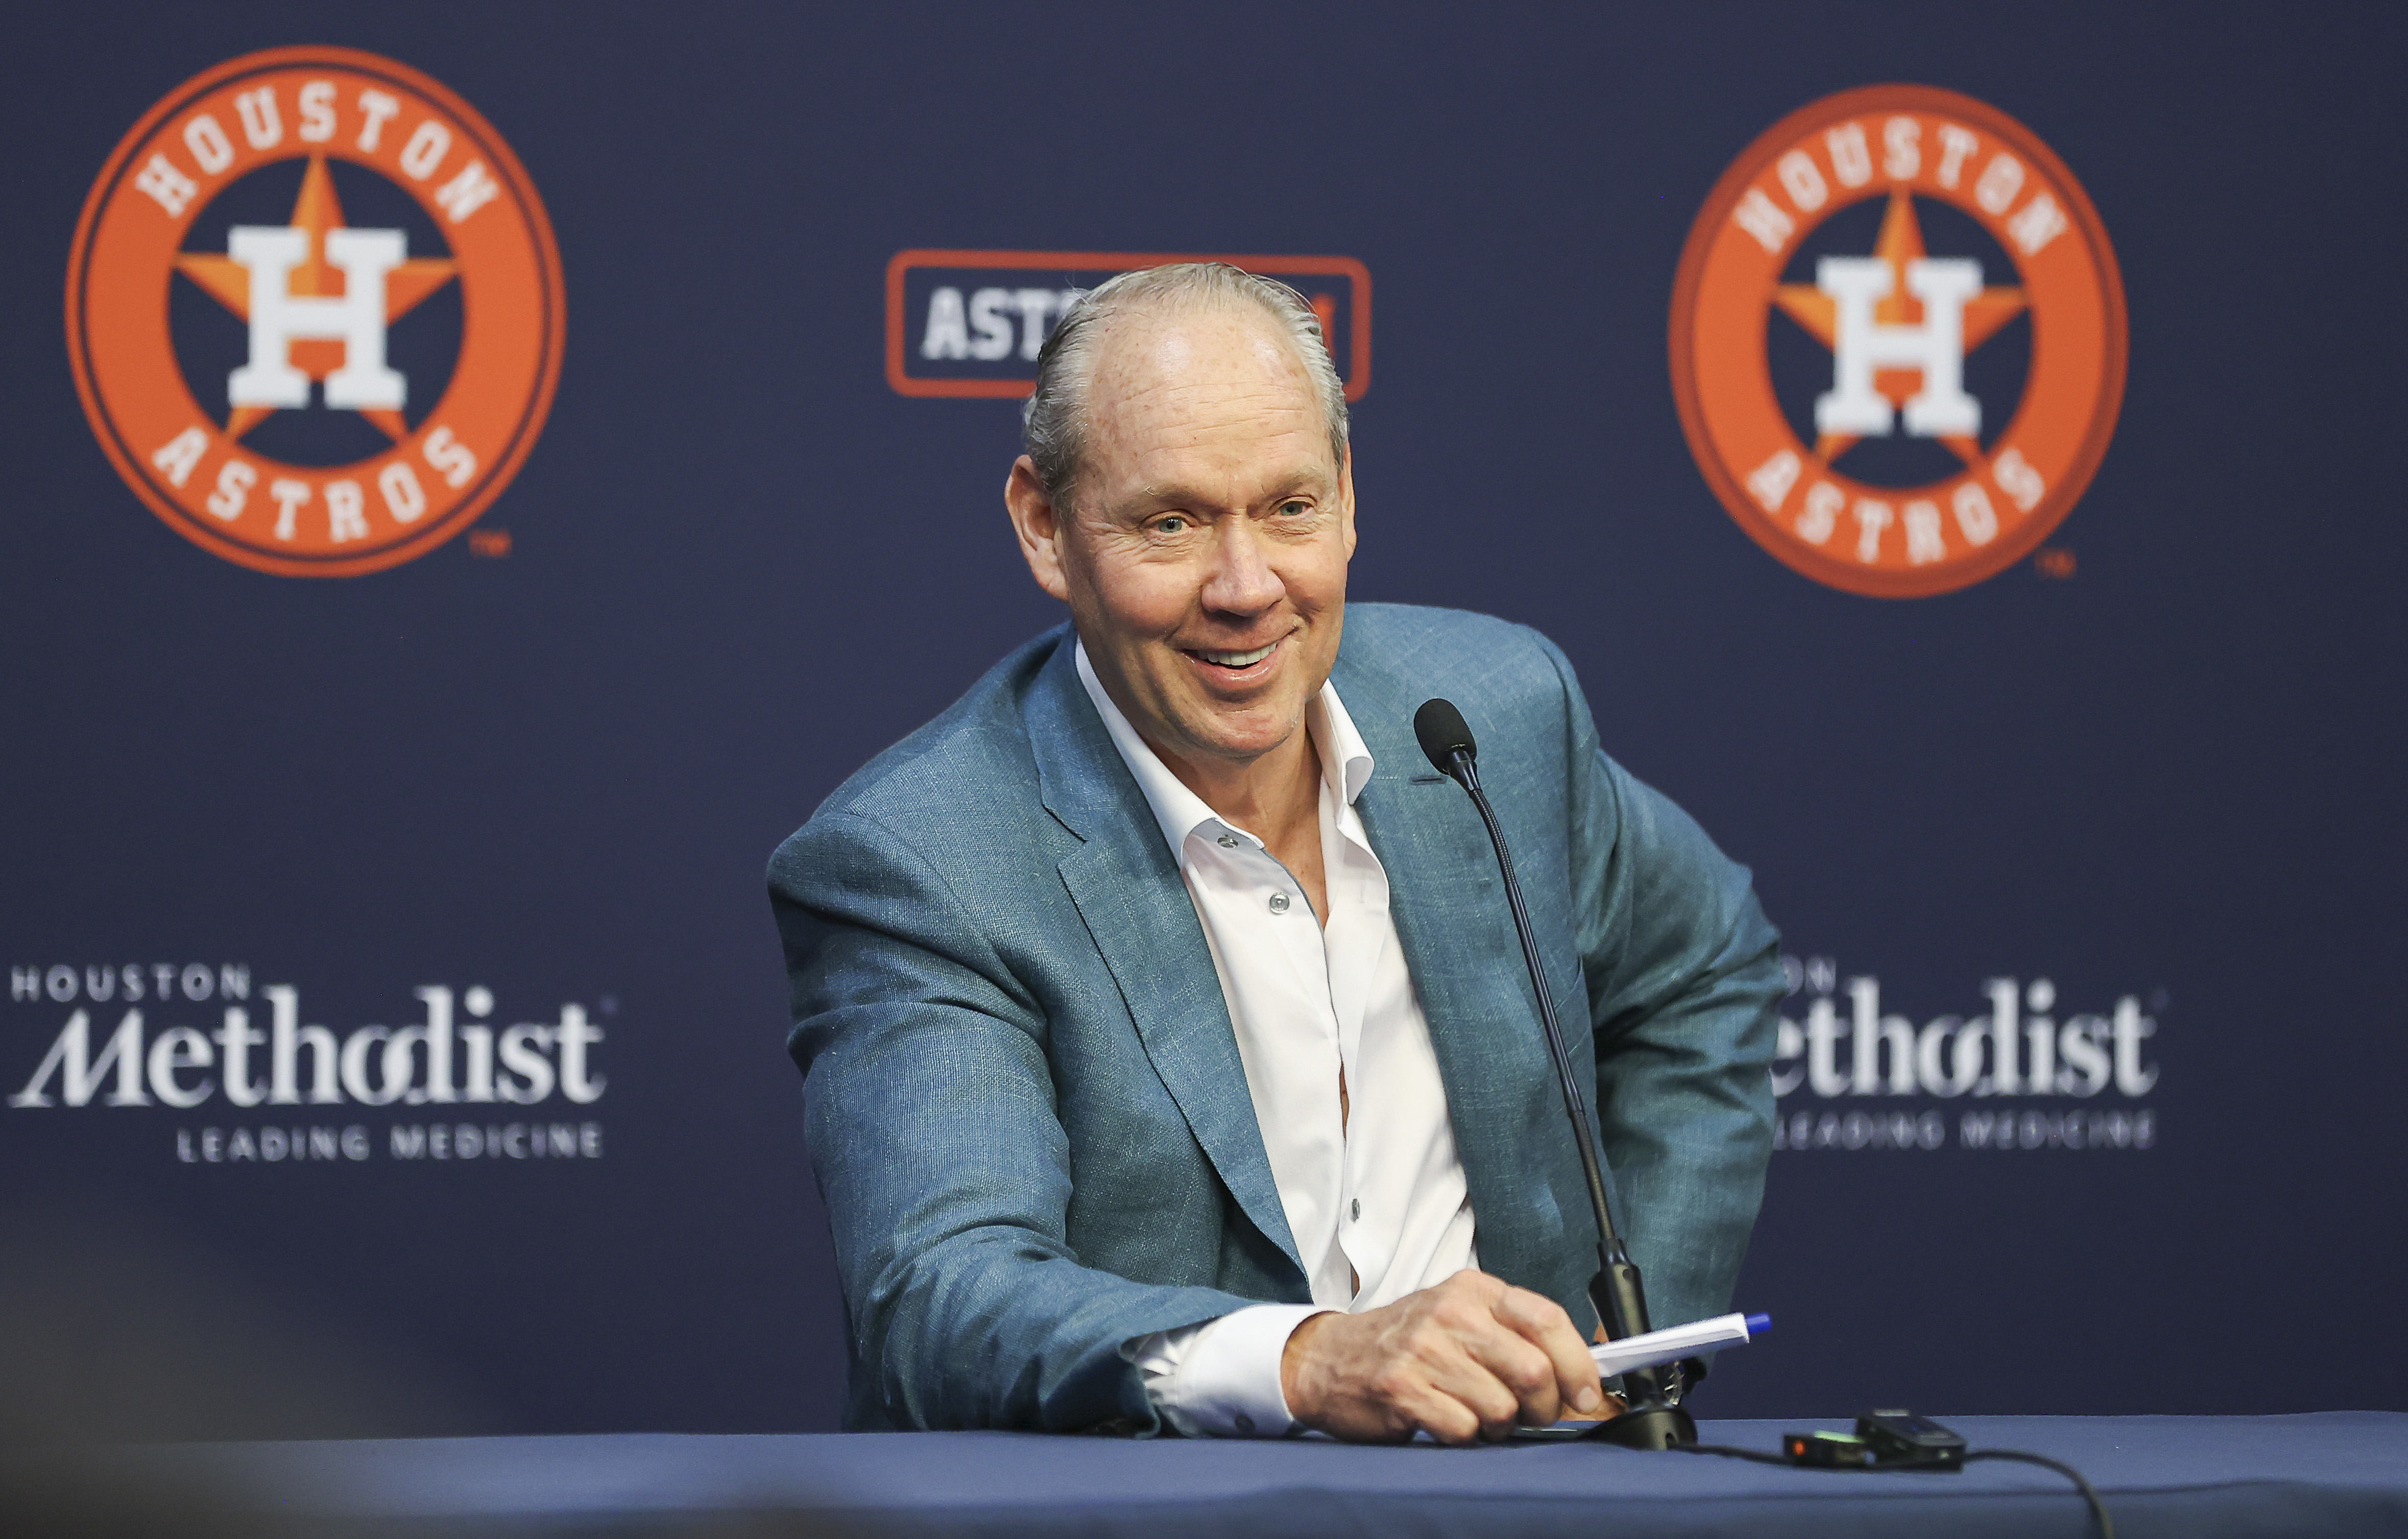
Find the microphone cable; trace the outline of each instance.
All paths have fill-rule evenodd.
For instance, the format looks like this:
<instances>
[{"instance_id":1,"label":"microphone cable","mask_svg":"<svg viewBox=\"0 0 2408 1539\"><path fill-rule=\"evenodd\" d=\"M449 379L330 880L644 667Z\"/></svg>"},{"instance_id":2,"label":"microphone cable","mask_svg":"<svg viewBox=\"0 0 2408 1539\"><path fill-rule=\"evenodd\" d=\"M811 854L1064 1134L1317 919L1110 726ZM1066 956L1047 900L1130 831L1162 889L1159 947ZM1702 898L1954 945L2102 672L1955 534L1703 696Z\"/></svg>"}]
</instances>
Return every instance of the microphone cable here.
<instances>
[{"instance_id":1,"label":"microphone cable","mask_svg":"<svg viewBox=\"0 0 2408 1539\"><path fill-rule=\"evenodd\" d=\"M1864 1463L1821 1462L1791 1458L1787 1455L1729 1446L1687 1444L1672 1446L1682 1452L1727 1458L1786 1468L1863 1473L1889 1473L1956 1468L1955 1465L1904 1461ZM2098 1526L2100 1539L2115 1539L2112 1519L2099 1492L2078 1470L2064 1461L2028 1451L2001 1449L1971 1449L1959 1456L1963 1463L1984 1460L2021 1462L2042 1467L2064 1475L2078 1489Z\"/></svg>"}]
</instances>

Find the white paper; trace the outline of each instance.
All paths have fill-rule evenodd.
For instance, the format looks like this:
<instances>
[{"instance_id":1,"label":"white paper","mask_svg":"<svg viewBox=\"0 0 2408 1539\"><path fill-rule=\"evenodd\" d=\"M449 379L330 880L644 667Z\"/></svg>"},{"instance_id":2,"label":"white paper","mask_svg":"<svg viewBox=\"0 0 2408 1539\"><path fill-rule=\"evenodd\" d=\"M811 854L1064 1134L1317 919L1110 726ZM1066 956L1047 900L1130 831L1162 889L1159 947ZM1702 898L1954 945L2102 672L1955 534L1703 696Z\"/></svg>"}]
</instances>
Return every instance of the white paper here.
<instances>
[{"instance_id":1,"label":"white paper","mask_svg":"<svg viewBox=\"0 0 2408 1539\"><path fill-rule=\"evenodd\" d=\"M1719 1346L1746 1344L1750 1338L1745 1315L1735 1313L1649 1332L1638 1336L1594 1345L1590 1350L1602 1376L1608 1377L1688 1357Z\"/></svg>"}]
</instances>

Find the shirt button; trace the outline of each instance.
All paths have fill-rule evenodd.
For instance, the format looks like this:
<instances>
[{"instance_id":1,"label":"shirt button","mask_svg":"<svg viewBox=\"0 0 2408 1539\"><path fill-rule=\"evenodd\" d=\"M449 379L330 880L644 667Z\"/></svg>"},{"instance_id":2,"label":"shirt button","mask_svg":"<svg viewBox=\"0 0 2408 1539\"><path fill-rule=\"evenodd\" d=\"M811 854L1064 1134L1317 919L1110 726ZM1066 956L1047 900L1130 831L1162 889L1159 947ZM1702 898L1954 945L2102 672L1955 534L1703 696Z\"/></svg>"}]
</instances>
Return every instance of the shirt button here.
<instances>
[{"instance_id":1,"label":"shirt button","mask_svg":"<svg viewBox=\"0 0 2408 1539\"><path fill-rule=\"evenodd\" d=\"M1352 1218L1356 1221L1360 1220L1361 1204L1358 1199L1354 1199L1351 1203L1350 1214Z\"/></svg>"},{"instance_id":2,"label":"shirt button","mask_svg":"<svg viewBox=\"0 0 2408 1539\"><path fill-rule=\"evenodd\" d=\"M1272 913L1283 913L1289 911L1291 900L1285 893L1276 892L1268 899L1268 908Z\"/></svg>"},{"instance_id":3,"label":"shirt button","mask_svg":"<svg viewBox=\"0 0 2408 1539\"><path fill-rule=\"evenodd\" d=\"M1224 832L1218 838L1217 841L1220 846L1226 849L1236 849L1240 842L1234 834Z\"/></svg>"}]
</instances>

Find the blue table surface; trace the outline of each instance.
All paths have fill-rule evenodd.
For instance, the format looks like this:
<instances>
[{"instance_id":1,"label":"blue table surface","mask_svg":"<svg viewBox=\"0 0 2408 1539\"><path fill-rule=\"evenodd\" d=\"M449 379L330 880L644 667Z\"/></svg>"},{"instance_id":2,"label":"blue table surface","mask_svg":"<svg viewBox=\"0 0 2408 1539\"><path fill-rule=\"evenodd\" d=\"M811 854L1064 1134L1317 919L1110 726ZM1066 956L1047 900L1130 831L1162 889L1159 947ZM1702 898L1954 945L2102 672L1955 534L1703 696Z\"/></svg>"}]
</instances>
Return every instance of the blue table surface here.
<instances>
[{"instance_id":1,"label":"blue table surface","mask_svg":"<svg viewBox=\"0 0 2408 1539\"><path fill-rule=\"evenodd\" d=\"M2095 1532L2079 1497L2059 1474L2028 1466L1984 1462L1958 1474L1855 1474L1766 1467L1731 1460L1564 1443L1478 1448L1345 1446L1316 1439L1278 1442L1139 1441L994 1432L862 1435L621 1435L165 1446L123 1452L161 1476L202 1479L283 1512L497 1532L675 1532L712 1514L846 1515L864 1532L1173 1534L1491 1533L2079 1534ZM2157 1534L2408 1533L2408 1413L2340 1413L2263 1417L1943 1417L1975 1446L2026 1449L2073 1463L2100 1489L2123 1539ZM1771 1450L1782 1431L1818 1424L1803 1420L1707 1422L1702 1440Z\"/></svg>"}]
</instances>

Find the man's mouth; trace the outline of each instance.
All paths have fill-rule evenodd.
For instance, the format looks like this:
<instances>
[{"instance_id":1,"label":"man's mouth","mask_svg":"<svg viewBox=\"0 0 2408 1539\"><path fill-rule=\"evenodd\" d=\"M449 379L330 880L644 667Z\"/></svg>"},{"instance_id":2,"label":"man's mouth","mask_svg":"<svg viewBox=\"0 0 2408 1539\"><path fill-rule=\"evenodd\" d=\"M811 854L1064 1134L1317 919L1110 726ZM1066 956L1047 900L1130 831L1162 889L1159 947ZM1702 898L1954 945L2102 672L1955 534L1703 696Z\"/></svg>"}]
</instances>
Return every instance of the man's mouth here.
<instances>
[{"instance_id":1,"label":"man's mouth","mask_svg":"<svg viewBox=\"0 0 2408 1539\"><path fill-rule=\"evenodd\" d=\"M1233 671L1243 671L1258 666L1272 656L1280 642L1275 641L1257 648L1240 651L1188 649L1188 654L1212 666Z\"/></svg>"}]
</instances>

